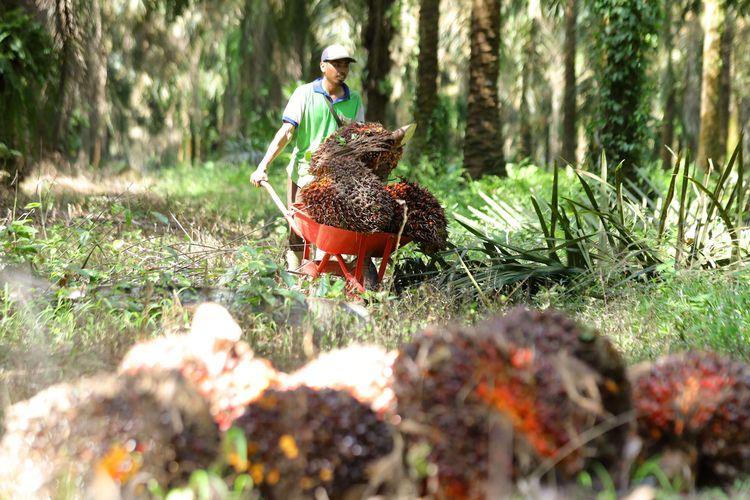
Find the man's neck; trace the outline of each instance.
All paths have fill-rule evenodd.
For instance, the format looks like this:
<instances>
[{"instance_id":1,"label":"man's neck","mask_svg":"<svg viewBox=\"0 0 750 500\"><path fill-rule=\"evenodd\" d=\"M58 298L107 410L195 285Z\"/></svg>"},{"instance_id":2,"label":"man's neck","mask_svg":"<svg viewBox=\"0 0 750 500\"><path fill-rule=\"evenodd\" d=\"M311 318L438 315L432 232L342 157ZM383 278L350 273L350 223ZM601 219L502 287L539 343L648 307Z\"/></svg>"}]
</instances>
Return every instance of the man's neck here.
<instances>
[{"instance_id":1,"label":"man's neck","mask_svg":"<svg viewBox=\"0 0 750 500\"><path fill-rule=\"evenodd\" d=\"M343 86L329 81L325 78L323 78L322 85L325 91L332 97L341 97L343 94Z\"/></svg>"}]
</instances>

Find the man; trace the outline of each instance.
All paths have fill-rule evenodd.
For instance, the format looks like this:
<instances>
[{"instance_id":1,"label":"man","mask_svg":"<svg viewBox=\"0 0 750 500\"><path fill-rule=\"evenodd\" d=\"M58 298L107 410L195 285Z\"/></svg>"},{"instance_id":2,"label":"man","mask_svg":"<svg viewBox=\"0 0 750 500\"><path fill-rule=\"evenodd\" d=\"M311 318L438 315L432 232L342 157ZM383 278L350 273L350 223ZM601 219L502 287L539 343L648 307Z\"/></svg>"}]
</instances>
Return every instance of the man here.
<instances>
[{"instance_id":1,"label":"man","mask_svg":"<svg viewBox=\"0 0 750 500\"><path fill-rule=\"evenodd\" d=\"M331 111L330 102L339 116L364 123L364 110L361 97L357 92L353 91L344 83L348 75L350 63L357 62L342 45L336 44L327 47L322 53L320 65L322 76L314 81L296 88L282 115L282 124L268 148L267 152L249 179L256 188L263 181L267 181L267 167L291 140L295 141L292 158L288 166L287 203L299 202L299 188L310 182L313 178L309 173L309 155L332 133L337 129L337 122ZM303 246L302 239L291 230L289 241L289 249L286 256L288 269L292 271L299 269Z\"/></svg>"}]
</instances>

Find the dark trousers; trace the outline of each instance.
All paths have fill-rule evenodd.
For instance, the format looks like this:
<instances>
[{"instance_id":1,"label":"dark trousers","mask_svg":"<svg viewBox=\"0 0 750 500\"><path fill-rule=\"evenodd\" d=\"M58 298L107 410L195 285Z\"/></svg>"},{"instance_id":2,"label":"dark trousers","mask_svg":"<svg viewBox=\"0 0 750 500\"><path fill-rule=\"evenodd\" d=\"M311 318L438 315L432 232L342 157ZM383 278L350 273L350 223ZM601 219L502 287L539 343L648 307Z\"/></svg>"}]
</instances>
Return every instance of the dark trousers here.
<instances>
[{"instance_id":1,"label":"dark trousers","mask_svg":"<svg viewBox=\"0 0 750 500\"><path fill-rule=\"evenodd\" d=\"M290 207L294 203L302 203L300 190L297 184L292 181L290 176L287 183L287 206ZM302 252L304 249L304 240L290 228L289 245L289 249L296 252Z\"/></svg>"}]
</instances>

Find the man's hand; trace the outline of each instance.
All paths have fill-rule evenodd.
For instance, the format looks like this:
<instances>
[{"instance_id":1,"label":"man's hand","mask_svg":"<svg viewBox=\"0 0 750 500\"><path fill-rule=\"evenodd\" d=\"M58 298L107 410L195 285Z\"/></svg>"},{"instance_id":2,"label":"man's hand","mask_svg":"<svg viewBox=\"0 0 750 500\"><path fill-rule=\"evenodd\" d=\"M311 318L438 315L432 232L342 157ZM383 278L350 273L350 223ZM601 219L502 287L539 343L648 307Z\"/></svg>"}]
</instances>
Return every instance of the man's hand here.
<instances>
[{"instance_id":1,"label":"man's hand","mask_svg":"<svg viewBox=\"0 0 750 500\"><path fill-rule=\"evenodd\" d=\"M250 176L250 183L256 187L260 187L262 181L268 182L268 177L266 173L266 167L260 164L256 169Z\"/></svg>"}]
</instances>

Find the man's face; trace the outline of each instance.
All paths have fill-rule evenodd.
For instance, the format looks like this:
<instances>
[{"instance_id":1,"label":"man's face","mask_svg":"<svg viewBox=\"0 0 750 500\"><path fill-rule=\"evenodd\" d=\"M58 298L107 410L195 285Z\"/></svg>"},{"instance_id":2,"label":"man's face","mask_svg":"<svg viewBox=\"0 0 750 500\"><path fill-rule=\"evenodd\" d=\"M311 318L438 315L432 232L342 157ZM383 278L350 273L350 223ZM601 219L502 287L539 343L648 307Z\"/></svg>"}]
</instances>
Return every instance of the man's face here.
<instances>
[{"instance_id":1,"label":"man's face","mask_svg":"<svg viewBox=\"0 0 750 500\"><path fill-rule=\"evenodd\" d=\"M350 61L347 59L343 59L339 60L334 60L321 62L321 69L326 79L333 83L342 84L346 79L348 75L350 65Z\"/></svg>"}]
</instances>

